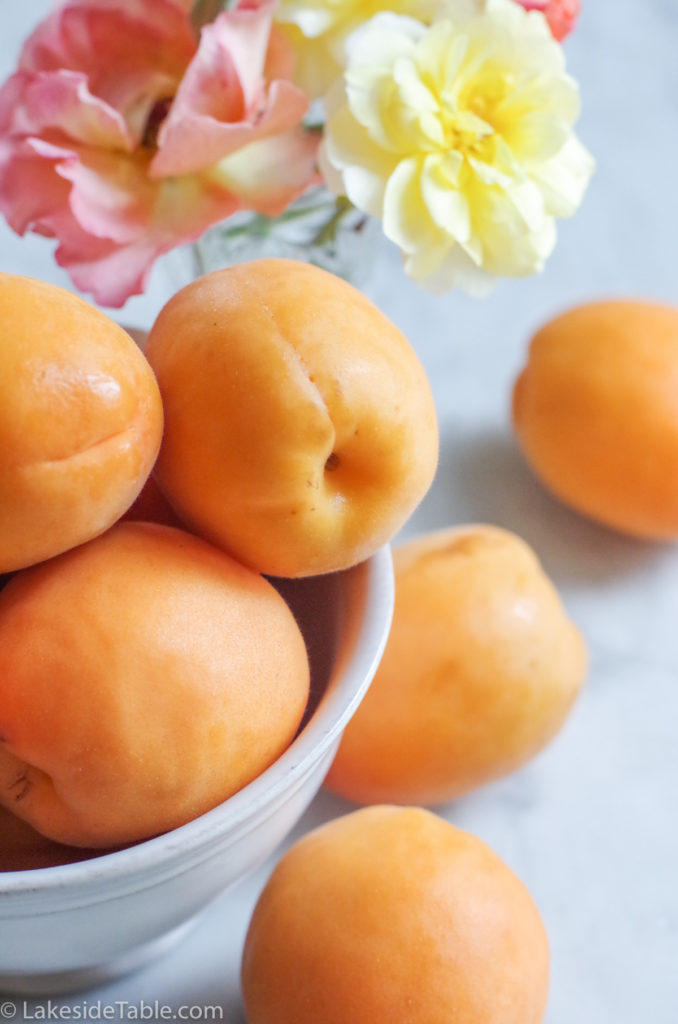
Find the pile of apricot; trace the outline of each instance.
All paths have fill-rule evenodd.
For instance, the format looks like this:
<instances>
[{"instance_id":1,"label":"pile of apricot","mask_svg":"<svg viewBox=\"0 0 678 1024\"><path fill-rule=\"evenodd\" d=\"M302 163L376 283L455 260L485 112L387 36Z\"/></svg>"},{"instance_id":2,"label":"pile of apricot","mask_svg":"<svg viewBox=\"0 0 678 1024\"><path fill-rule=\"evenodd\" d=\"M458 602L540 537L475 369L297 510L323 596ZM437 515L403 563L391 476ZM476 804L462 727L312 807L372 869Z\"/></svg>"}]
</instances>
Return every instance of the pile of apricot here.
<instances>
[{"instance_id":1,"label":"pile of apricot","mask_svg":"<svg viewBox=\"0 0 678 1024\"><path fill-rule=\"evenodd\" d=\"M305 642L291 611L266 576L303 576L342 569L368 557L394 535L426 492L437 466L437 422L424 370L404 336L361 293L323 271L292 261L263 261L208 276L184 289L165 306L152 329L145 354L123 329L79 297L28 278L0 275L0 317L5 335L0 356L0 751L0 803L46 839L85 848L115 847L180 826L225 800L269 766L295 737L308 700L309 668Z\"/></svg>"},{"instance_id":2,"label":"pile of apricot","mask_svg":"<svg viewBox=\"0 0 678 1024\"><path fill-rule=\"evenodd\" d=\"M305 643L292 613L267 577L304 577L351 567L394 539L424 496L436 472L438 441L435 407L424 369L401 332L361 293L323 271L291 260L262 260L205 276L173 296L142 343L72 293L26 278L0 276L0 631L0 871L41 866L87 857L170 830L224 801L276 760L298 731L308 699L309 669ZM521 538L489 524L453 526L399 545L394 552L396 595L393 628L373 683L343 735L325 784L357 804L370 804L305 836L279 861L257 904L246 939L241 970L248 1024L340 1024L379 1021L540 1024L548 990L548 943L538 912L521 883L489 849L427 810L515 770L542 749L563 725L586 676L587 647L534 553ZM657 540L678 535L678 314L664 307L612 301L574 309L538 331L514 392L512 421L527 458L547 486L572 507L618 530Z\"/></svg>"}]
</instances>

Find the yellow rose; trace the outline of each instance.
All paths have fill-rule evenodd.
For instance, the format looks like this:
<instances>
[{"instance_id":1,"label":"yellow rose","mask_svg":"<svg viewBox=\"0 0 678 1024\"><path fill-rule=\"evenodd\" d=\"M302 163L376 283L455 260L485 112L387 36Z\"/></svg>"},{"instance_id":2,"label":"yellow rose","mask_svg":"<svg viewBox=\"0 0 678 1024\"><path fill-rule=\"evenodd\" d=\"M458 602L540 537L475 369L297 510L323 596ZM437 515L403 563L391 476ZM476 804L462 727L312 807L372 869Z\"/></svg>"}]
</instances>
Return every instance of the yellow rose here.
<instances>
[{"instance_id":1,"label":"yellow rose","mask_svg":"<svg viewBox=\"0 0 678 1024\"><path fill-rule=\"evenodd\" d=\"M403 250L406 273L425 287L438 292L459 286L477 295L487 291L494 275L519 277L541 270L556 241L555 218L571 215L578 208L593 170L593 159L571 131L579 112L579 88L566 72L562 48L553 39L542 13L526 11L512 0L486 0L481 4L447 0L444 17L429 26L411 18L380 13L348 40L346 72L327 98L327 124L321 152L321 169L329 187L338 194L346 194L356 207L382 220L385 234Z\"/></svg>"},{"instance_id":2,"label":"yellow rose","mask_svg":"<svg viewBox=\"0 0 678 1024\"><path fill-rule=\"evenodd\" d=\"M323 96L344 69L346 41L350 34L378 12L388 11L427 20L439 5L441 0L279 0L274 17L283 28L296 53L295 80L313 99Z\"/></svg>"}]
</instances>

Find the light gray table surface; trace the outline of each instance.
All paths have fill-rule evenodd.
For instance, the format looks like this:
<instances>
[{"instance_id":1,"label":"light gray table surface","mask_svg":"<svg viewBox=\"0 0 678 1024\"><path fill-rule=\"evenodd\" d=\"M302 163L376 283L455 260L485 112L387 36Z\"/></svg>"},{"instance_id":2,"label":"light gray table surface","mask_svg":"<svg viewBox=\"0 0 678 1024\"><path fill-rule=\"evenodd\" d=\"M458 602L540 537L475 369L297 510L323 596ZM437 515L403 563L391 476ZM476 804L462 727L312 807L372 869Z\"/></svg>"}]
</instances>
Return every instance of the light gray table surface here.
<instances>
[{"instance_id":1,"label":"light gray table surface","mask_svg":"<svg viewBox=\"0 0 678 1024\"><path fill-rule=\"evenodd\" d=\"M439 414L442 444L440 466L433 488L404 531L407 535L455 523L486 521L514 530L534 547L589 644L591 663L587 686L564 730L549 749L516 775L439 810L448 820L482 837L524 880L544 915L552 947L552 985L546 1024L677 1024L678 1015L678 547L646 545L599 527L562 507L543 490L525 466L511 433L508 414L510 390L535 327L565 307L589 299L625 295L678 302L678 3L674 0L586 0L579 28L566 45L570 70L580 81L584 104L578 133L598 159L597 173L580 212L561 226L558 246L543 275L525 281L501 283L489 299L478 301L457 293L435 298L420 291L401 274L398 254L385 243L366 291L408 335L430 375ZM228 1024L243 1024L237 983L239 957L249 914L273 863L269 863L211 906L182 945L141 972L64 1002L71 1006L94 1001L223 1007ZM34 237L18 239L0 222L0 268L70 286L51 258L51 243ZM48 0L0 0L0 79L13 69L21 40L50 6ZM148 325L170 292L167 275L160 265L145 296L131 300L118 319ZM341 800L321 792L294 834L352 808ZM39 1013L40 1004L16 1002L17 1021Z\"/></svg>"}]
</instances>

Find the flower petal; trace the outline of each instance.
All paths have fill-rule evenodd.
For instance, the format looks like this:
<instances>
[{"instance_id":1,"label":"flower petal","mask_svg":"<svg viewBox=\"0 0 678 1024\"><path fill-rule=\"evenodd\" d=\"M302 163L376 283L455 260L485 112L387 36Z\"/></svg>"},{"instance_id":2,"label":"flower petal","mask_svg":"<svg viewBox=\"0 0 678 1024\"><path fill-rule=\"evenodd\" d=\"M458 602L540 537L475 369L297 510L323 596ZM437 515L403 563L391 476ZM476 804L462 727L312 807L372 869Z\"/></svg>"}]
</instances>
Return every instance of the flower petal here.
<instances>
[{"instance_id":1,"label":"flower petal","mask_svg":"<svg viewBox=\"0 0 678 1024\"><path fill-rule=\"evenodd\" d=\"M322 173L327 185L340 195L344 191L352 203L365 212L381 218L385 184L397 165L399 157L376 144L362 126L356 121L347 105L339 107L338 112L329 119L319 156ZM337 102L338 94L345 95L342 84L335 89L333 104ZM341 187L335 176L330 172L331 167L341 174Z\"/></svg>"},{"instance_id":2,"label":"flower petal","mask_svg":"<svg viewBox=\"0 0 678 1024\"><path fill-rule=\"evenodd\" d=\"M317 180L315 167L318 141L316 134L295 130L258 140L230 155L209 172L209 179L238 197L240 203L258 212L273 216L282 212L290 202Z\"/></svg>"},{"instance_id":3,"label":"flower petal","mask_svg":"<svg viewBox=\"0 0 678 1024\"><path fill-rule=\"evenodd\" d=\"M72 160L57 166L57 173L71 183L70 204L74 216L83 230L98 238L108 239L118 244L125 244L137 238L144 232L155 200L156 188L148 176L149 155L140 151L133 158L113 152L81 149L77 160Z\"/></svg>"},{"instance_id":4,"label":"flower petal","mask_svg":"<svg viewBox=\"0 0 678 1024\"><path fill-rule=\"evenodd\" d=\"M16 135L40 135L52 130L75 142L93 146L131 151L133 143L124 120L118 111L91 94L85 74L65 70L28 75L24 75L22 94L17 100L9 130Z\"/></svg>"},{"instance_id":5,"label":"flower petal","mask_svg":"<svg viewBox=\"0 0 678 1024\"><path fill-rule=\"evenodd\" d=\"M460 245L450 244L433 269L418 260L419 253L407 257L404 264L406 273L422 288L434 294L442 294L459 287L474 298L485 298L490 294L496 283L496 278L485 269L477 265Z\"/></svg>"},{"instance_id":6,"label":"flower petal","mask_svg":"<svg viewBox=\"0 0 678 1024\"><path fill-rule=\"evenodd\" d=\"M199 51L187 72L158 137L159 148L151 167L152 176L183 175L205 170L241 148L263 138L287 132L300 123L308 107L308 100L296 86L284 80L277 80L268 87L263 77L271 20L271 3L255 10L238 9L221 14L215 22L203 29Z\"/></svg>"},{"instance_id":7,"label":"flower petal","mask_svg":"<svg viewBox=\"0 0 678 1024\"><path fill-rule=\"evenodd\" d=\"M197 48L186 10L174 0L69 0L39 24L22 49L20 68L36 72L64 69L84 73L92 94L122 114L132 135L139 140L151 109L158 99L173 95L184 71Z\"/></svg>"},{"instance_id":8,"label":"flower petal","mask_svg":"<svg viewBox=\"0 0 678 1024\"><path fill-rule=\"evenodd\" d=\"M422 195L421 183L422 161L412 158L400 161L388 180L384 194L383 226L385 235L406 252L411 252L435 242L437 230Z\"/></svg>"},{"instance_id":9,"label":"flower petal","mask_svg":"<svg viewBox=\"0 0 678 1024\"><path fill-rule=\"evenodd\" d=\"M555 217L571 212L581 199L593 165L571 131L579 109L578 88L566 72L562 50L553 39L542 13L528 13L512 0L443 0L440 19L429 27L393 15L374 18L350 41L344 91L332 91L321 159L331 187L354 185L353 201L359 208L377 215L381 204L384 233L403 249L406 272L428 286L459 282L474 291L485 290L492 275L521 276L541 270L556 241Z\"/></svg>"},{"instance_id":10,"label":"flower petal","mask_svg":"<svg viewBox=\"0 0 678 1024\"><path fill-rule=\"evenodd\" d=\"M457 241L467 242L471 234L471 215L468 200L463 191L451 180L449 170L451 163L451 153L447 158L432 156L426 158L421 176L422 197L434 223ZM459 154L455 154L457 161L455 178L458 182L463 160Z\"/></svg>"},{"instance_id":11,"label":"flower petal","mask_svg":"<svg viewBox=\"0 0 678 1024\"><path fill-rule=\"evenodd\" d=\"M539 187L544 198L546 210L551 216L562 217L572 216L580 204L595 168L595 161L589 152L576 137L571 136L556 156L532 169L531 176Z\"/></svg>"},{"instance_id":12,"label":"flower petal","mask_svg":"<svg viewBox=\"0 0 678 1024\"><path fill-rule=\"evenodd\" d=\"M4 140L0 140L0 209L14 231L22 235L29 229L48 236L55 235L50 221L59 211L68 210L68 199L70 187L55 171L55 164L70 159L76 159L75 154L61 148L39 144L34 140Z\"/></svg>"}]
</instances>

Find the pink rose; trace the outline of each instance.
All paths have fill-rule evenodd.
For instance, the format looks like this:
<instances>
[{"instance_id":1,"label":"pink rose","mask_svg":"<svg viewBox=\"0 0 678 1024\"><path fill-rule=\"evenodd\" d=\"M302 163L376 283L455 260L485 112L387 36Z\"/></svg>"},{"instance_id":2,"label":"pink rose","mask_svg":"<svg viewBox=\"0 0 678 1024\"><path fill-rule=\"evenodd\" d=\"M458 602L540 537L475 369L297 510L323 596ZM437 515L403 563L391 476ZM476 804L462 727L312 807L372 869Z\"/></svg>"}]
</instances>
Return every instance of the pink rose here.
<instances>
[{"instance_id":1,"label":"pink rose","mask_svg":"<svg viewBox=\"0 0 678 1024\"><path fill-rule=\"evenodd\" d=\"M56 257L80 290L91 293L101 305L121 306L129 296L143 291L155 258L179 244L197 239L209 226L242 208L277 215L315 179L316 137L300 127L308 105L306 95L289 81L292 55L272 24L273 0L243 0L203 29L198 42L189 24L189 0L68 0L39 26L23 47L18 71L0 88L0 207L12 228L22 235L27 229L59 240Z\"/></svg>"},{"instance_id":2,"label":"pink rose","mask_svg":"<svg viewBox=\"0 0 678 1024\"><path fill-rule=\"evenodd\" d=\"M553 35L557 40L561 40L573 30L580 12L581 0L517 0L523 7L529 10L540 10L545 14Z\"/></svg>"}]
</instances>

